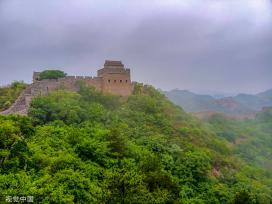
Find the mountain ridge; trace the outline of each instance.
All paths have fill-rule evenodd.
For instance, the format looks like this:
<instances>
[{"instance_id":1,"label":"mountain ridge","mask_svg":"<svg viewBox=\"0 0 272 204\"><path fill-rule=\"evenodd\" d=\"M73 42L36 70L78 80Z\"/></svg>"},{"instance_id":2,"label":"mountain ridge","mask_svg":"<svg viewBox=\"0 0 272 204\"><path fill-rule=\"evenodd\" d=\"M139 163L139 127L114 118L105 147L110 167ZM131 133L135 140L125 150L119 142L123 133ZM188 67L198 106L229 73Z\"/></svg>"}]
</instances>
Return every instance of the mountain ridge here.
<instances>
[{"instance_id":1,"label":"mountain ridge","mask_svg":"<svg viewBox=\"0 0 272 204\"><path fill-rule=\"evenodd\" d=\"M164 91L163 93L173 102L177 105L183 107L185 111L194 113L199 112L216 112L230 114L250 114L258 112L262 110L262 108L272 106L272 89L256 94L248 94L240 93L235 96L231 96L220 98L216 98L210 95L201 94L197 94L187 90L174 89L170 91Z\"/></svg>"}]
</instances>

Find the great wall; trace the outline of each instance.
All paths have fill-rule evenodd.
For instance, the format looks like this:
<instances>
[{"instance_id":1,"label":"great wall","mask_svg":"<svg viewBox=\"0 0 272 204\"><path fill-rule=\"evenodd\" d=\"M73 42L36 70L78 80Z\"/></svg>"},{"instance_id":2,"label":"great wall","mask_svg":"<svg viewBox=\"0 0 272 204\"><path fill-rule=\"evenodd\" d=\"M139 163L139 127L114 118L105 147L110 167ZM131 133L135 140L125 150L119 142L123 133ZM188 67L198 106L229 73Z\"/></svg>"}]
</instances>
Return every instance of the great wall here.
<instances>
[{"instance_id":1,"label":"great wall","mask_svg":"<svg viewBox=\"0 0 272 204\"><path fill-rule=\"evenodd\" d=\"M97 77L93 77L71 76L67 76L63 78L55 79L49 79L39 80L39 72L34 72L33 77L33 83L27 86L25 90L22 92L18 98L10 108L0 113L0 115L14 114L27 115L29 107L33 98L34 97L47 95L51 92L60 89L76 92L79 90L79 81L83 81L86 85L95 87L97 91L101 91L105 93L109 93L122 96L128 96L132 94L133 88L133 84L131 81L130 73L130 69L125 68L121 61L114 61L106 60L103 68L97 71Z\"/></svg>"}]
</instances>

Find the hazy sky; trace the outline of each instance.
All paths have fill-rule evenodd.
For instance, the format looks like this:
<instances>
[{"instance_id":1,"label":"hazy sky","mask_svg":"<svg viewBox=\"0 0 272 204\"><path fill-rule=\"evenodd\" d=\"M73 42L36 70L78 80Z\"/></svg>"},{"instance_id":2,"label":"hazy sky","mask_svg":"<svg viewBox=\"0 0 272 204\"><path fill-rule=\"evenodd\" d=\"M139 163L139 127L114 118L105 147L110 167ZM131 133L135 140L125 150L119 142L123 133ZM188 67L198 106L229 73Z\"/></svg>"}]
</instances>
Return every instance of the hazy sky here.
<instances>
[{"instance_id":1,"label":"hazy sky","mask_svg":"<svg viewBox=\"0 0 272 204\"><path fill-rule=\"evenodd\" d=\"M106 59L122 60L127 67L131 68L133 80L151 84L158 88L166 90L177 88L191 90L204 93L210 91L227 92L231 93L242 92L253 93L263 91L272 87L272 5L271 0L108 0L0 0L0 84L4 85L14 80L24 80L30 83L33 71L56 68L61 69L71 75L96 75L96 70L101 67Z\"/></svg>"}]
</instances>

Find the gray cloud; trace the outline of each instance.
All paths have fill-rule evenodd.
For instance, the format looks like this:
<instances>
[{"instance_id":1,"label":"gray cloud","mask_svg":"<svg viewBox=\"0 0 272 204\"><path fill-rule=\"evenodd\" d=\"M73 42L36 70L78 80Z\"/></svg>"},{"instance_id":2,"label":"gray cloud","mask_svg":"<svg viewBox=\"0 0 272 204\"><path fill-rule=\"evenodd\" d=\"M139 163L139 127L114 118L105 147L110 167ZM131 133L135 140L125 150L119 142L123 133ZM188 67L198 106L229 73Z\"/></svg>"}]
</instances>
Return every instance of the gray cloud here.
<instances>
[{"instance_id":1,"label":"gray cloud","mask_svg":"<svg viewBox=\"0 0 272 204\"><path fill-rule=\"evenodd\" d=\"M132 71L134 80L145 82L163 89L181 88L202 92L210 90L228 92L258 92L272 87L271 79L272 73L272 17L271 2L267 0L211 0L203 1L199 0L169 1L156 0L150 1L130 1L118 0L113 2L108 0L95 1L87 0L49 0L45 1L25 0L0 0L0 84L6 84L14 80L24 80L29 82L33 71L49 68L61 68L70 74L85 75L95 75L96 69L100 67L105 59L121 59Z\"/></svg>"}]
</instances>

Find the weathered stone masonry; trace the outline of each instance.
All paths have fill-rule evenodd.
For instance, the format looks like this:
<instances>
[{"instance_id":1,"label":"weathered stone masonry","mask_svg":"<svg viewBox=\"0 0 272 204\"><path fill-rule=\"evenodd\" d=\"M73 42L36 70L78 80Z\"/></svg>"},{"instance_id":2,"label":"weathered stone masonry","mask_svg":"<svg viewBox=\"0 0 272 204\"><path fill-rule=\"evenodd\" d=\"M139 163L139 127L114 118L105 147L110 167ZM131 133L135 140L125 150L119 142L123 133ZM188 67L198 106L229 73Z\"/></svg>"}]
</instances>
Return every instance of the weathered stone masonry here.
<instances>
[{"instance_id":1,"label":"weathered stone masonry","mask_svg":"<svg viewBox=\"0 0 272 204\"><path fill-rule=\"evenodd\" d=\"M20 95L13 105L8 109L0 113L0 114L4 115L9 114L17 114L26 115L32 99L33 97L46 95L51 92L58 89L62 89L75 92L79 90L78 82L83 81L87 85L95 87L99 91L106 93L111 93L117 95L124 96L128 96L132 94L133 88L133 84L130 77L130 69L125 68L121 61L112 61L106 60L103 68L98 70L97 77L68 76L64 78L42 80L38 80L39 76L39 72L33 72L33 83L28 86Z\"/></svg>"}]
</instances>

